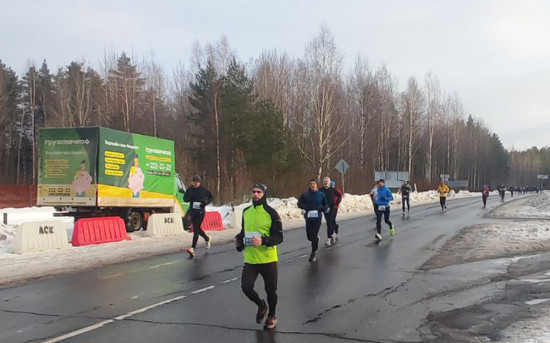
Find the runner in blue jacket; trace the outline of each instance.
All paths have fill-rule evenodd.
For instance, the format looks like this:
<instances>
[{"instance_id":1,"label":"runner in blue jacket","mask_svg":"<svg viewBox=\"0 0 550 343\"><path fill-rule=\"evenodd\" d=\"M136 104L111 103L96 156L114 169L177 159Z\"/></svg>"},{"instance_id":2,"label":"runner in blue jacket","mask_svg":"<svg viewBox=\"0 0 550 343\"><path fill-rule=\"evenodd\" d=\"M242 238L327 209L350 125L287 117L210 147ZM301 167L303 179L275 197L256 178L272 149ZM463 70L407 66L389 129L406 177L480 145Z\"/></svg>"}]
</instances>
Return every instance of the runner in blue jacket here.
<instances>
[{"instance_id":1,"label":"runner in blue jacket","mask_svg":"<svg viewBox=\"0 0 550 343\"><path fill-rule=\"evenodd\" d=\"M383 214L385 223L390 227L390 235L392 236L396 233L393 224L389 219L390 215L390 202L394 200L393 195L390 189L385 186L385 180L381 178L378 182L378 187L376 197L376 205L378 210L376 214L377 218L376 225L377 232L375 236L376 241L380 241L382 239L381 232L381 219Z\"/></svg>"}]
</instances>

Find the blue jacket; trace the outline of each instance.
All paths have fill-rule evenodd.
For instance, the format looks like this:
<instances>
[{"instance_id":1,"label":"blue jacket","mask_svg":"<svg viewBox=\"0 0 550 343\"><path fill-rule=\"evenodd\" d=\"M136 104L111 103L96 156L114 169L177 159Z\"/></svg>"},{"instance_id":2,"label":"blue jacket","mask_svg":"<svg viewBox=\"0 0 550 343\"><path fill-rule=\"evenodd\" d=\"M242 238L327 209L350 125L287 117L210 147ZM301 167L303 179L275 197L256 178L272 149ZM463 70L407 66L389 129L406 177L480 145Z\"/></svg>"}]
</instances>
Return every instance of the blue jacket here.
<instances>
[{"instance_id":1,"label":"blue jacket","mask_svg":"<svg viewBox=\"0 0 550 343\"><path fill-rule=\"evenodd\" d=\"M376 204L379 206L388 206L390 202L394 200L393 195L389 188L385 186L381 187L378 187L376 199Z\"/></svg>"},{"instance_id":2,"label":"blue jacket","mask_svg":"<svg viewBox=\"0 0 550 343\"><path fill-rule=\"evenodd\" d=\"M320 191L314 192L310 190L301 195L298 201L298 208L308 211L312 210L316 210L324 212L328 209L328 205L327 200L325 194Z\"/></svg>"}]
</instances>

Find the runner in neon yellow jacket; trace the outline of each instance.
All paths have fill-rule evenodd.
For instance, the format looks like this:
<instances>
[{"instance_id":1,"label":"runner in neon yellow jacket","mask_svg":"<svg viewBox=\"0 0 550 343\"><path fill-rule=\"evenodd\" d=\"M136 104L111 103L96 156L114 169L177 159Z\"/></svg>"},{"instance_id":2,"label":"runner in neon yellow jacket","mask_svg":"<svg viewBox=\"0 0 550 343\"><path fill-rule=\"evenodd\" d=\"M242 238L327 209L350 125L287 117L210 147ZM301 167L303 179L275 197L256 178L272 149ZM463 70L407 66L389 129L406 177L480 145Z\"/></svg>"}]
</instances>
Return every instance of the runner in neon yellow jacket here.
<instances>
[{"instance_id":1,"label":"runner in neon yellow jacket","mask_svg":"<svg viewBox=\"0 0 550 343\"><path fill-rule=\"evenodd\" d=\"M242 230L236 237L237 250L243 252L245 262L241 279L241 287L246 296L258 306L256 318L257 323L261 323L269 308L269 312L263 328L270 329L275 328L277 321L276 317L278 265L277 245L283 241L282 222L277 212L266 203L267 186L261 184L255 184L252 189L253 205L243 210ZM267 297L267 303L261 299L254 289L254 284L258 274L263 276Z\"/></svg>"}]
</instances>

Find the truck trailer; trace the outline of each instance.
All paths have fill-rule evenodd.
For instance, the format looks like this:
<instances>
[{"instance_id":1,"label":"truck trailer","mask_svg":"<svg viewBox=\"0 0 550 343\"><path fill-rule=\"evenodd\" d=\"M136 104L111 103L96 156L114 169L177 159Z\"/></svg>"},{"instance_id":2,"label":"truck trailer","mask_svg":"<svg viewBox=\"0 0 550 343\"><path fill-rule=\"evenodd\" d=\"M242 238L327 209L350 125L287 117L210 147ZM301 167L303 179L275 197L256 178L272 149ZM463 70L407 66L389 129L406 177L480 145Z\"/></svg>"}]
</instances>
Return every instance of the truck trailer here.
<instances>
[{"instance_id":1,"label":"truck trailer","mask_svg":"<svg viewBox=\"0 0 550 343\"><path fill-rule=\"evenodd\" d=\"M120 131L102 127L82 127L80 128L45 128L40 130L39 141L39 166L37 202L41 206L54 206L64 214L74 216L76 220L80 218L104 216L121 216L125 221L128 232L145 229L148 217L153 213L176 212L183 218L188 207L183 201L186 188L175 170L174 142L170 140Z\"/></svg>"}]
</instances>

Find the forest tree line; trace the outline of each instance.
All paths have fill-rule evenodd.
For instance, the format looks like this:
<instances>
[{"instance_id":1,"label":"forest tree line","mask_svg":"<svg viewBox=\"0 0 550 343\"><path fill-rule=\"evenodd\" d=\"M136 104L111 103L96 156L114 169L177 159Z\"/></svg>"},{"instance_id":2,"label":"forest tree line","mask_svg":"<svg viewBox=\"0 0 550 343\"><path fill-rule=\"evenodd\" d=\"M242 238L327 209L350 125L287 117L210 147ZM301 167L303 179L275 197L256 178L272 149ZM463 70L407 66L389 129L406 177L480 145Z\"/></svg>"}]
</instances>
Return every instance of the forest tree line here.
<instances>
[{"instance_id":1,"label":"forest tree line","mask_svg":"<svg viewBox=\"0 0 550 343\"><path fill-rule=\"evenodd\" d=\"M19 75L0 61L0 175L3 184L37 184L38 138L41 127L101 126L175 140L177 169L186 180L198 173L221 202L237 201L247 194L251 183L259 181L267 183L272 196L295 196L306 187L310 178L328 175L340 182L340 177L334 166L342 157L351 165L346 175L346 192L365 193L371 186L375 170L408 171L412 182L422 189L435 187L441 174L450 174L452 180L469 180L470 188L476 190L483 185L533 186L538 184L536 174L550 173L550 148L507 152L497 134L489 130L482 121L468 114L458 95L444 92L435 74L428 72L422 81L412 76L401 89L386 66L372 67L363 56L357 56L351 68L344 69L343 56L328 28L322 27L306 46L302 57L290 57L286 52L266 51L245 63L239 59L224 36L218 42L202 45L196 43L188 66L181 64L169 73L151 56L142 60L124 53L106 53L95 68L84 61L75 61L53 72L45 60L39 65L30 64L24 75Z\"/></svg>"}]
</instances>

